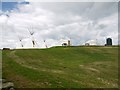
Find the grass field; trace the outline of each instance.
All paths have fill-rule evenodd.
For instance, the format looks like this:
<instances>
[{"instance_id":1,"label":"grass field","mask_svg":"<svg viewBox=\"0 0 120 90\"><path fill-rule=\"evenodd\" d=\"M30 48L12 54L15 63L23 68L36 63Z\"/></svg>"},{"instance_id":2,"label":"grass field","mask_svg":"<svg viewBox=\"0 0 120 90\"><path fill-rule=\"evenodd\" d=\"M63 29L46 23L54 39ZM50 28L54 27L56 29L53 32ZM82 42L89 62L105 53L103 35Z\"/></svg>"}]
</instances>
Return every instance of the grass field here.
<instances>
[{"instance_id":1,"label":"grass field","mask_svg":"<svg viewBox=\"0 0 120 90\"><path fill-rule=\"evenodd\" d=\"M2 51L0 49L0 79L1 81L2 77ZM0 81L0 88L2 87L2 82Z\"/></svg>"},{"instance_id":2,"label":"grass field","mask_svg":"<svg viewBox=\"0 0 120 90\"><path fill-rule=\"evenodd\" d=\"M15 85L15 87L20 88L63 88L61 87L68 88L101 88L99 87L106 88L116 88L118 87L117 82L118 84L118 47L54 47L52 48L47 49L43 49L15 50L3 50L2 54L3 58L2 62L3 72L3 78L5 78L9 81L12 81Z\"/></svg>"}]
</instances>

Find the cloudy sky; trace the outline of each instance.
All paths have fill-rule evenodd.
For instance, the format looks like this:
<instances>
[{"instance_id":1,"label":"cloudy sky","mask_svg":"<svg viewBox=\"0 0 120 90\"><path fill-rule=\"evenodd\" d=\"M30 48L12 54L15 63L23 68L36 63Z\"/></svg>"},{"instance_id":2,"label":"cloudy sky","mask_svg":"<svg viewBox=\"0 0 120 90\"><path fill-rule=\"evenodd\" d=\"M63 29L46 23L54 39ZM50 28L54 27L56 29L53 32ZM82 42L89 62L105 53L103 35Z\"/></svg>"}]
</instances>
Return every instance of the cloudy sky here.
<instances>
[{"instance_id":1,"label":"cloudy sky","mask_svg":"<svg viewBox=\"0 0 120 90\"><path fill-rule=\"evenodd\" d=\"M0 40L0 48L7 47L15 48L16 46L17 48L21 47L21 42L25 48L26 47L32 47L32 41L30 40L35 40L36 46L34 47L39 47L44 48L47 43L48 47L60 45L66 40L71 40L72 45L82 45L89 41L96 40L97 40L97 44L102 45L106 44L106 38L110 37L111 38L113 39L113 44L116 45L118 44L118 3L116 2L64 2L25 2L21 3L13 2L5 2L0 4L2 8L1 7L0 14L0 26L3 30L0 30L0 38L3 40ZM33 36L30 35L30 32L34 32ZM43 43L45 39L46 43Z\"/></svg>"}]
</instances>

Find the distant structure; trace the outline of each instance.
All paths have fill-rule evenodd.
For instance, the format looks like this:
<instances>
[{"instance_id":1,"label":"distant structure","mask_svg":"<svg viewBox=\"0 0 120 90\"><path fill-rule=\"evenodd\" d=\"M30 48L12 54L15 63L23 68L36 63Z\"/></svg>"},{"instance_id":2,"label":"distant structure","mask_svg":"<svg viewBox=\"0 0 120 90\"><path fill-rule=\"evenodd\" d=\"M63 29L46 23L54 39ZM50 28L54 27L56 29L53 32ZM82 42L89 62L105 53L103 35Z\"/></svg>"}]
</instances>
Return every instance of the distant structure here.
<instances>
[{"instance_id":1,"label":"distant structure","mask_svg":"<svg viewBox=\"0 0 120 90\"><path fill-rule=\"evenodd\" d=\"M22 40L23 39L19 39L20 43L21 43L21 47L23 47Z\"/></svg>"},{"instance_id":2,"label":"distant structure","mask_svg":"<svg viewBox=\"0 0 120 90\"><path fill-rule=\"evenodd\" d=\"M63 43L62 46L68 46L68 44L67 43Z\"/></svg>"},{"instance_id":3,"label":"distant structure","mask_svg":"<svg viewBox=\"0 0 120 90\"><path fill-rule=\"evenodd\" d=\"M10 50L10 48L3 48L3 50Z\"/></svg>"},{"instance_id":4,"label":"distant structure","mask_svg":"<svg viewBox=\"0 0 120 90\"><path fill-rule=\"evenodd\" d=\"M64 40L64 43L63 41L62 46L71 46L71 44L70 40Z\"/></svg>"},{"instance_id":5,"label":"distant structure","mask_svg":"<svg viewBox=\"0 0 120 90\"><path fill-rule=\"evenodd\" d=\"M89 43L85 43L85 46L89 46L90 44Z\"/></svg>"},{"instance_id":6,"label":"distant structure","mask_svg":"<svg viewBox=\"0 0 120 90\"><path fill-rule=\"evenodd\" d=\"M108 38L107 37L105 46L112 46L112 39L110 38Z\"/></svg>"},{"instance_id":7,"label":"distant structure","mask_svg":"<svg viewBox=\"0 0 120 90\"><path fill-rule=\"evenodd\" d=\"M71 46L71 43L69 39L68 42L68 46Z\"/></svg>"},{"instance_id":8,"label":"distant structure","mask_svg":"<svg viewBox=\"0 0 120 90\"><path fill-rule=\"evenodd\" d=\"M89 40L85 42L85 46L92 46L97 45L97 40Z\"/></svg>"},{"instance_id":9,"label":"distant structure","mask_svg":"<svg viewBox=\"0 0 120 90\"><path fill-rule=\"evenodd\" d=\"M36 47L34 46L38 44L37 43L34 38L34 33L36 32L33 31L33 27L31 25L28 29L29 32L31 36L32 40L33 47Z\"/></svg>"},{"instance_id":10,"label":"distant structure","mask_svg":"<svg viewBox=\"0 0 120 90\"><path fill-rule=\"evenodd\" d=\"M46 45L46 40L44 40L45 47L48 48L47 43Z\"/></svg>"},{"instance_id":11,"label":"distant structure","mask_svg":"<svg viewBox=\"0 0 120 90\"><path fill-rule=\"evenodd\" d=\"M23 47L24 47L22 43L23 37L18 35L19 40L22 48Z\"/></svg>"}]
</instances>

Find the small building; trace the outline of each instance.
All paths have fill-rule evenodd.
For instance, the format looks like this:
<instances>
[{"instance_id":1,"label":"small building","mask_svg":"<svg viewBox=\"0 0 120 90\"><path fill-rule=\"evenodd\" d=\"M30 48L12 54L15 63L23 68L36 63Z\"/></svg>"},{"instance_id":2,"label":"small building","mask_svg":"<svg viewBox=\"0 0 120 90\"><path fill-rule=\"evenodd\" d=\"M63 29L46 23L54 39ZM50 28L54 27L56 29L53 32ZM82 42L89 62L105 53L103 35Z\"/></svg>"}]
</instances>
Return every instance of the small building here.
<instances>
[{"instance_id":1,"label":"small building","mask_svg":"<svg viewBox=\"0 0 120 90\"><path fill-rule=\"evenodd\" d=\"M68 46L71 46L71 43L69 39L68 42Z\"/></svg>"},{"instance_id":2,"label":"small building","mask_svg":"<svg viewBox=\"0 0 120 90\"><path fill-rule=\"evenodd\" d=\"M85 46L92 46L97 45L97 41L95 40L89 40L85 42Z\"/></svg>"},{"instance_id":3,"label":"small building","mask_svg":"<svg viewBox=\"0 0 120 90\"><path fill-rule=\"evenodd\" d=\"M62 42L62 46L71 46L71 44L70 40L63 40Z\"/></svg>"},{"instance_id":4,"label":"small building","mask_svg":"<svg viewBox=\"0 0 120 90\"><path fill-rule=\"evenodd\" d=\"M108 46L112 46L112 39L111 38L107 38L106 40L106 44L104 45Z\"/></svg>"},{"instance_id":5,"label":"small building","mask_svg":"<svg viewBox=\"0 0 120 90\"><path fill-rule=\"evenodd\" d=\"M89 46L90 44L89 43L85 43L85 46Z\"/></svg>"},{"instance_id":6,"label":"small building","mask_svg":"<svg viewBox=\"0 0 120 90\"><path fill-rule=\"evenodd\" d=\"M10 48L3 48L3 50L10 50Z\"/></svg>"},{"instance_id":7,"label":"small building","mask_svg":"<svg viewBox=\"0 0 120 90\"><path fill-rule=\"evenodd\" d=\"M68 46L68 44L67 43L63 43L62 46Z\"/></svg>"}]
</instances>

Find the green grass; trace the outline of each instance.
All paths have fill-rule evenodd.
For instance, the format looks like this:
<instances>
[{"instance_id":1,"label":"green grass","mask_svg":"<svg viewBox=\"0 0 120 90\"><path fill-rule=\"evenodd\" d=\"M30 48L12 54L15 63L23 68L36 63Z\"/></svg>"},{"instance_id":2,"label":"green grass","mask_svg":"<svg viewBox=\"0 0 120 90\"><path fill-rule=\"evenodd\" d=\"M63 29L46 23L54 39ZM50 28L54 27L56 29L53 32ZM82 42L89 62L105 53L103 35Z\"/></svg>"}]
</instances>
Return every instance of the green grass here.
<instances>
[{"instance_id":1,"label":"green grass","mask_svg":"<svg viewBox=\"0 0 120 90\"><path fill-rule=\"evenodd\" d=\"M3 78L5 78L10 81L14 82L15 86L21 88L25 87L25 88L29 87L34 88L62 88L60 87L69 88L101 88L99 87L106 88L116 88L119 86L117 85L118 79L118 47L52 47L54 48L44 49L39 49L13 50L11 51L7 50L3 50L2 54L3 56L2 67L3 65Z\"/></svg>"},{"instance_id":2,"label":"green grass","mask_svg":"<svg viewBox=\"0 0 120 90\"><path fill-rule=\"evenodd\" d=\"M2 51L0 49L0 79L2 79ZM0 84L1 84L1 83L0 82Z\"/></svg>"}]
</instances>

